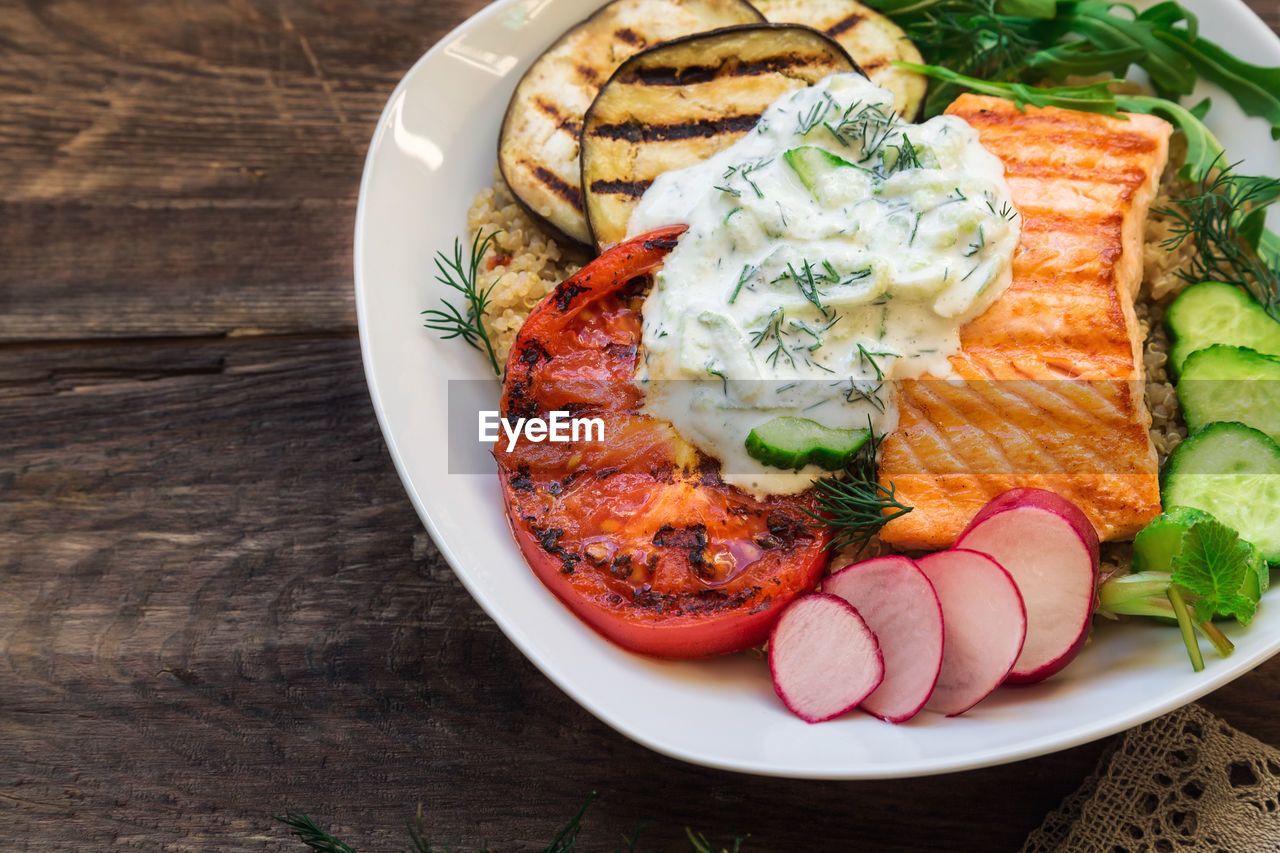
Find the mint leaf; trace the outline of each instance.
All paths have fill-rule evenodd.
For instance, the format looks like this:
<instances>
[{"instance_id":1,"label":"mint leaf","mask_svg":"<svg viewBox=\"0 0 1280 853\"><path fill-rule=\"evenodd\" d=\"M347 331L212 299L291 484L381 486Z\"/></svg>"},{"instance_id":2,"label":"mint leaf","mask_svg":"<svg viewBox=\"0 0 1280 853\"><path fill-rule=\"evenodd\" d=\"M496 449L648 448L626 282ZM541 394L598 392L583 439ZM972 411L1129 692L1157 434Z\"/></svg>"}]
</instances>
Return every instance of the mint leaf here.
<instances>
[{"instance_id":1,"label":"mint leaf","mask_svg":"<svg viewBox=\"0 0 1280 853\"><path fill-rule=\"evenodd\" d=\"M1253 546L1239 538L1237 533L1216 520L1205 520L1192 525L1184 535L1181 551L1172 559L1172 581L1196 596L1192 604L1198 621L1208 621L1216 615L1235 617L1240 624L1247 625L1254 615L1257 599L1241 592L1255 556Z\"/></svg>"}]
</instances>

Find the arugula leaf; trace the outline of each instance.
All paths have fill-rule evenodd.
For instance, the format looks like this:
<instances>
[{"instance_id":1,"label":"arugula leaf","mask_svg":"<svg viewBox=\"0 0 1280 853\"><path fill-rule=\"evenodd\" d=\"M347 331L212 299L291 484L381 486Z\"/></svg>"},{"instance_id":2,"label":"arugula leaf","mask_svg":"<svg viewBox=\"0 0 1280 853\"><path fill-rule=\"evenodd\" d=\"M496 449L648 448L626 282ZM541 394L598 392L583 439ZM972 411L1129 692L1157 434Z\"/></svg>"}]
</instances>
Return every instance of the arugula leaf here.
<instances>
[{"instance_id":1,"label":"arugula leaf","mask_svg":"<svg viewBox=\"0 0 1280 853\"><path fill-rule=\"evenodd\" d=\"M1181 550L1173 559L1171 581L1196 596L1190 603L1198 621L1207 622L1215 616L1233 616L1242 625L1247 625L1254 615L1257 599L1241 593L1254 557L1254 549L1233 530L1215 520L1205 520L1192 525L1184 535Z\"/></svg>"},{"instance_id":2,"label":"arugula leaf","mask_svg":"<svg viewBox=\"0 0 1280 853\"><path fill-rule=\"evenodd\" d=\"M1181 30L1169 30L1158 33L1160 39L1176 47L1194 66L1201 76L1217 84L1230 93L1246 115L1264 118L1271 126L1271 137L1280 140L1280 68L1269 68L1250 64L1235 57L1217 45Z\"/></svg>"},{"instance_id":3,"label":"arugula leaf","mask_svg":"<svg viewBox=\"0 0 1280 853\"><path fill-rule=\"evenodd\" d=\"M1038 107L1051 106L1112 115L1118 115L1117 97L1108 89L1109 80L1079 86L1048 88L1042 88L1019 83L995 82L967 76L941 66L919 64L895 61L894 65L984 94L1011 99L1020 109L1029 104Z\"/></svg>"}]
</instances>

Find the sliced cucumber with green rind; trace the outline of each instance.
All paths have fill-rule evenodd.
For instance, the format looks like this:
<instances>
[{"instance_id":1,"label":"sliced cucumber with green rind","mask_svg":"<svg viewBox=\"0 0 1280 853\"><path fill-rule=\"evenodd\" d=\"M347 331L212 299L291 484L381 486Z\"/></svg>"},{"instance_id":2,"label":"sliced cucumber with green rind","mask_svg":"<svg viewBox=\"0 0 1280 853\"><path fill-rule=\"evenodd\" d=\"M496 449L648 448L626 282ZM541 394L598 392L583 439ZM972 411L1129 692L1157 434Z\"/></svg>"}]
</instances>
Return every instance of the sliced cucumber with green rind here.
<instances>
[{"instance_id":1,"label":"sliced cucumber with green rind","mask_svg":"<svg viewBox=\"0 0 1280 853\"><path fill-rule=\"evenodd\" d=\"M840 429L827 427L810 419L785 416L779 416L751 430L745 442L748 455L766 465L783 469L798 470L811 463L827 470L840 470L865 443L871 433L866 429Z\"/></svg>"},{"instance_id":2,"label":"sliced cucumber with green rind","mask_svg":"<svg viewBox=\"0 0 1280 853\"><path fill-rule=\"evenodd\" d=\"M827 175L835 169L844 168L857 168L853 164L836 155L816 146L802 146L787 150L783 155L784 160L798 176L801 182L810 193L816 195L818 187Z\"/></svg>"},{"instance_id":3,"label":"sliced cucumber with green rind","mask_svg":"<svg viewBox=\"0 0 1280 853\"><path fill-rule=\"evenodd\" d=\"M1181 371L1187 358L1192 352L1216 344L1223 344L1248 347L1262 353L1280 356L1280 323L1270 317L1259 303L1238 287L1222 282L1210 282L1194 284L1176 298L1166 313L1166 321L1173 340L1169 356L1174 371Z\"/></svg>"},{"instance_id":4,"label":"sliced cucumber with green rind","mask_svg":"<svg viewBox=\"0 0 1280 853\"><path fill-rule=\"evenodd\" d=\"M1246 347L1214 345L1189 354L1176 389L1188 429L1195 432L1212 422L1239 422L1266 432L1273 440L1280 441L1280 358L1260 353Z\"/></svg>"},{"instance_id":5,"label":"sliced cucumber with green rind","mask_svg":"<svg viewBox=\"0 0 1280 853\"><path fill-rule=\"evenodd\" d=\"M1263 432L1239 423L1213 423L1181 443L1170 456L1163 475L1162 500L1165 506L1183 506L1203 510L1234 530L1244 539L1254 544L1270 563L1280 563L1280 446Z\"/></svg>"}]
</instances>

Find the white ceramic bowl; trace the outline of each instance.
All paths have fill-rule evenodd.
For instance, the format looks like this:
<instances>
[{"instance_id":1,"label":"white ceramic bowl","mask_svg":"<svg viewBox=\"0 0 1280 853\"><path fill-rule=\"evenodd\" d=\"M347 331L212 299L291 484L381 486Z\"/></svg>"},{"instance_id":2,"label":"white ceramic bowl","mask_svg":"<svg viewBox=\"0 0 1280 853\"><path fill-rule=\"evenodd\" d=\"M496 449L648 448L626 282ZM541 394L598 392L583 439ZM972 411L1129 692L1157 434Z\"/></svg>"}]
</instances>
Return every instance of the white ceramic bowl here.
<instances>
[{"instance_id":1,"label":"white ceramic bowl","mask_svg":"<svg viewBox=\"0 0 1280 853\"><path fill-rule=\"evenodd\" d=\"M398 471L418 513L463 584L520 650L574 700L623 734L669 756L720 768L780 776L850 779L908 776L962 770L1027 758L1103 737L1167 712L1237 677L1280 650L1280 606L1274 589L1249 630L1231 629L1237 652L1227 660L1208 653L1205 672L1192 672L1176 630L1150 624L1100 625L1082 656L1065 671L1039 686L1001 689L963 717L950 719L927 713L904 725L890 725L856 712L834 721L812 726L791 715L773 693L765 663L747 654L697 663L652 660L623 651L584 627L528 570L506 526L496 474L449 474L446 413L449 380L492 378L481 355L456 341L443 342L421 326L420 311L436 305L445 291L434 279L433 256L465 232L468 203L493 177L498 128L508 97L526 66L570 25L587 16L601 0L498 0L444 38L412 68L392 94L372 140L361 189L355 236L355 282L364 362L375 409ZM1201 15L1201 32L1252 62L1280 66L1280 41L1238 0L1182 0ZM1245 159L1241 172L1280 175L1280 152L1259 120L1248 120L1219 92L1212 122L1231 159Z\"/></svg>"}]
</instances>

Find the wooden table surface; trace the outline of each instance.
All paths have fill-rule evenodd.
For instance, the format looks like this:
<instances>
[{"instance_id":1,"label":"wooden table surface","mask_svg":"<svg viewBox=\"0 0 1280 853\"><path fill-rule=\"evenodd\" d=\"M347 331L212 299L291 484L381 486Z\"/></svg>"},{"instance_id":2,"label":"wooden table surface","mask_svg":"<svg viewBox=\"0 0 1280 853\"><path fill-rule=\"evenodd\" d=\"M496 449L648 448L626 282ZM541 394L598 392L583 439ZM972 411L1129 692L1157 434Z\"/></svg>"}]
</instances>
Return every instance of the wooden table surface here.
<instances>
[{"instance_id":1,"label":"wooden table surface","mask_svg":"<svg viewBox=\"0 0 1280 853\"><path fill-rule=\"evenodd\" d=\"M584 849L608 850L640 821L648 849L687 849L686 825L722 844L750 832L746 850L1010 850L1092 769L1105 741L1002 767L926 779L855 783L778 780L707 770L656 754L618 734L573 703L526 661L465 592L424 532L394 472L375 422L360 363L353 304L351 238L364 151L388 94L411 63L484 0L0 0L0 850L302 850L272 815L305 810L361 851L404 849L405 823L421 803L429 838L455 849L539 850L594 789L599 795L583 822ZM1205 699L1208 708L1263 740L1280 745L1280 658ZM1249 0L1273 29L1280 25L1280 0Z\"/></svg>"}]
</instances>

